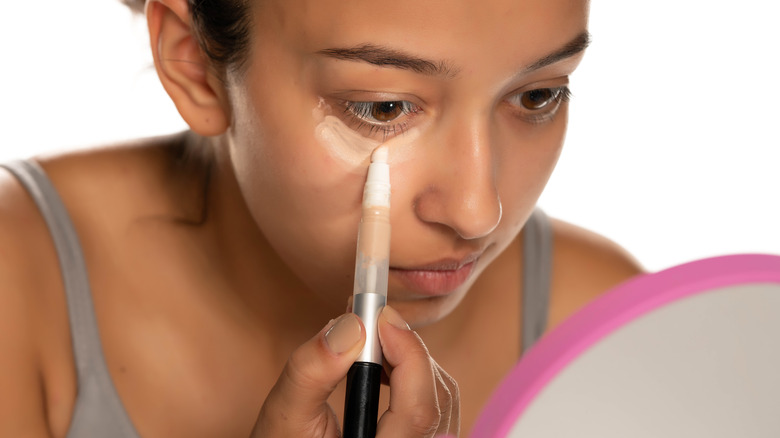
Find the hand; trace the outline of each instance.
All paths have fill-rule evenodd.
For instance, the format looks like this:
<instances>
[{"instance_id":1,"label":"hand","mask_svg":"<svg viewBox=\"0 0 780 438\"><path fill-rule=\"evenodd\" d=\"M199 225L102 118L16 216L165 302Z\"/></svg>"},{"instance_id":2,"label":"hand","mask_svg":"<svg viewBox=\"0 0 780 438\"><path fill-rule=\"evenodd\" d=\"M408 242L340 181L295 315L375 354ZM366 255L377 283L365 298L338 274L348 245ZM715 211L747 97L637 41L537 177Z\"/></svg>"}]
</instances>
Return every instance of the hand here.
<instances>
[{"instance_id":1,"label":"hand","mask_svg":"<svg viewBox=\"0 0 780 438\"><path fill-rule=\"evenodd\" d=\"M315 336L293 352L279 378L269 394L261 410L252 437L336 438L340 436L337 417L326 401L345 375L365 344L365 331L357 315L348 313L332 321ZM390 406L381 417L377 427L377 438L406 437L431 437L449 434L457 435L459 431L459 395L456 382L440 368L431 357L419 336L409 328L396 311L386 306L379 318L379 333L386 361L386 370L390 387Z\"/></svg>"},{"instance_id":2,"label":"hand","mask_svg":"<svg viewBox=\"0 0 780 438\"><path fill-rule=\"evenodd\" d=\"M379 335L386 363L386 370L389 376L390 394L389 408L380 418L377 428L377 437L385 438L396 437L440 437L446 436L458 437L460 429L460 397L457 383L433 360L423 342L416 332L412 331L395 310L386 306L380 315L379 322Z\"/></svg>"}]
</instances>

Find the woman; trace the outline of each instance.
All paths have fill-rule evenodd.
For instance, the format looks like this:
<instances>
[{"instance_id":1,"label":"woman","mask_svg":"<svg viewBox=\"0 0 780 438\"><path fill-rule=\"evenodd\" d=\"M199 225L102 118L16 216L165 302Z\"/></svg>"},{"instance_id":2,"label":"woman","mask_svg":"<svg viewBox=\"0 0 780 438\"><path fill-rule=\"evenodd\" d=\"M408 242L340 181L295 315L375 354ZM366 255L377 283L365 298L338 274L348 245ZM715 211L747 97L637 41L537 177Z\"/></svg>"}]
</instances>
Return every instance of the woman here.
<instances>
[{"instance_id":1,"label":"woman","mask_svg":"<svg viewBox=\"0 0 780 438\"><path fill-rule=\"evenodd\" d=\"M161 82L192 131L183 134L45 158L0 172L0 387L0 436L95 436L108 429L112 436L176 437L337 436L343 404L345 374L366 341L361 321L345 311L351 291L360 200L369 149L383 142L391 143L392 230L388 307L380 314L379 329L388 373L378 437L466 434L495 385L545 328L551 328L598 294L641 271L634 260L616 245L599 236L536 212L535 205L561 150L567 118L568 80L588 45L586 0L399 1L381 8L370 2L291 0L205 1L149 0L146 10L155 65ZM56 197L31 187L50 182L66 208L47 224L41 211L56 205ZM55 244L59 238L64 252L59 260Z\"/></svg>"}]
</instances>

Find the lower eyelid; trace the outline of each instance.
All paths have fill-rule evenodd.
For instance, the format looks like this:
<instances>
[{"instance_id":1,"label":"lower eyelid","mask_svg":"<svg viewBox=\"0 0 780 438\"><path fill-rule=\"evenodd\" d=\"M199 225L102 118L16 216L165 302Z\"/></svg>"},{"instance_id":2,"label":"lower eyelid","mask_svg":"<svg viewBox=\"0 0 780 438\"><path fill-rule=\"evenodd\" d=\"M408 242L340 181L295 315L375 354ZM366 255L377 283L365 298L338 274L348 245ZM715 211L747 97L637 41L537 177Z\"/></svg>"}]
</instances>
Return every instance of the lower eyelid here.
<instances>
[{"instance_id":1,"label":"lower eyelid","mask_svg":"<svg viewBox=\"0 0 780 438\"><path fill-rule=\"evenodd\" d=\"M528 113L520 115L523 119L529 123L534 124L543 124L554 119L561 107L565 102L564 100L556 100L542 111Z\"/></svg>"},{"instance_id":2,"label":"lower eyelid","mask_svg":"<svg viewBox=\"0 0 780 438\"><path fill-rule=\"evenodd\" d=\"M512 114L521 121L533 125L542 125L554 119L563 104L568 101L565 99L557 99L542 109L535 111L526 109L519 105L508 103L507 104Z\"/></svg>"}]
</instances>

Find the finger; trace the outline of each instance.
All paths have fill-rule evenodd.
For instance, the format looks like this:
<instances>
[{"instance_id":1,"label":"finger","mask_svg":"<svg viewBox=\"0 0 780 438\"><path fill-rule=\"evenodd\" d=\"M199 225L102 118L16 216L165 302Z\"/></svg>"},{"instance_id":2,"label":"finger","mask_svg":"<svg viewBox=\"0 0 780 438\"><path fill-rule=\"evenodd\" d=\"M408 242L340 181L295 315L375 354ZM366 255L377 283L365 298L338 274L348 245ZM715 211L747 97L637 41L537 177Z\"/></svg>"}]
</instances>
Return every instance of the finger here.
<instances>
[{"instance_id":1,"label":"finger","mask_svg":"<svg viewBox=\"0 0 780 438\"><path fill-rule=\"evenodd\" d=\"M433 437L438 430L441 418L437 393L437 378L432 360L426 347L418 335L410 329L397 312L389 307L385 307L379 317L378 329L384 356L390 368L390 395L389 408L381 417L377 427L377 437L393 437L397 436L412 437Z\"/></svg>"},{"instance_id":2,"label":"finger","mask_svg":"<svg viewBox=\"0 0 780 438\"><path fill-rule=\"evenodd\" d=\"M336 436L338 432L338 423L332 410L327 403L327 399L347 373L349 368L359 354L365 341L364 327L355 314L346 314L332 321L315 336L295 350L288 360L281 375L267 397L259 415L256 430L260 436Z\"/></svg>"},{"instance_id":3,"label":"finger","mask_svg":"<svg viewBox=\"0 0 780 438\"><path fill-rule=\"evenodd\" d=\"M347 305L346 308L345 313L351 313L353 309L353 305L354 297L353 295L350 295L347 301Z\"/></svg>"}]
</instances>

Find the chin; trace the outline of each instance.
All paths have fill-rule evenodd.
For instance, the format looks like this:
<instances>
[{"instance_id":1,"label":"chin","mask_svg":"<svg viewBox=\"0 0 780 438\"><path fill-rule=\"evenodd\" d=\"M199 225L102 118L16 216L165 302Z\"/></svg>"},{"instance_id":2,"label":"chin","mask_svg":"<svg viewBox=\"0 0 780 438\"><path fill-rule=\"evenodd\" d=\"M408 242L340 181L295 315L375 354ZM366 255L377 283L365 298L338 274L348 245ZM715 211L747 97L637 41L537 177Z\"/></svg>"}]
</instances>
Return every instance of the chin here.
<instances>
[{"instance_id":1,"label":"chin","mask_svg":"<svg viewBox=\"0 0 780 438\"><path fill-rule=\"evenodd\" d=\"M388 305L392 307L399 312L412 329L416 330L428 326L432 325L444 319L455 310L462 300L466 293L466 289L462 291L457 291L445 296L441 296L398 301L391 299L388 300Z\"/></svg>"}]
</instances>

